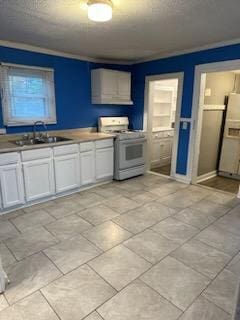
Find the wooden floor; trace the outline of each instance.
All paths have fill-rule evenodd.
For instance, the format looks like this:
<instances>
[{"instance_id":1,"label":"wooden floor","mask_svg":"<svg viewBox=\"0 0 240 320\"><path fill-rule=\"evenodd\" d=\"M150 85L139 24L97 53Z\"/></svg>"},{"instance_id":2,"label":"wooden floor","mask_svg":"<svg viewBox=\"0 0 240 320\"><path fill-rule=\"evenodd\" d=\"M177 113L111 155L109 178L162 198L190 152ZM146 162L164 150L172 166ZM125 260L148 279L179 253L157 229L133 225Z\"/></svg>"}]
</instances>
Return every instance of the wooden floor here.
<instances>
[{"instance_id":1,"label":"wooden floor","mask_svg":"<svg viewBox=\"0 0 240 320\"><path fill-rule=\"evenodd\" d=\"M217 176L213 178L211 178L200 183L199 184L214 188L220 190L225 191L236 194L238 191L240 183L240 181L229 178L221 177L222 176Z\"/></svg>"},{"instance_id":2,"label":"wooden floor","mask_svg":"<svg viewBox=\"0 0 240 320\"><path fill-rule=\"evenodd\" d=\"M168 176L170 176L171 168L171 164L169 164L167 165L155 168L152 168L151 171L162 174Z\"/></svg>"}]
</instances>

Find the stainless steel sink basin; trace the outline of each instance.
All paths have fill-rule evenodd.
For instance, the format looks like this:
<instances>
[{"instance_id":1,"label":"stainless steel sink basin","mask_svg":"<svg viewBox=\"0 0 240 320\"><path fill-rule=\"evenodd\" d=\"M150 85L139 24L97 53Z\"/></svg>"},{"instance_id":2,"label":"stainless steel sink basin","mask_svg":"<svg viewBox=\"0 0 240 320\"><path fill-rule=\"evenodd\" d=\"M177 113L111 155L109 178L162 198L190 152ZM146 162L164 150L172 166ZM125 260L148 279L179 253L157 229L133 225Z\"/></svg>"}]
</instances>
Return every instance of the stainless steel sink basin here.
<instances>
[{"instance_id":1,"label":"stainless steel sink basin","mask_svg":"<svg viewBox=\"0 0 240 320\"><path fill-rule=\"evenodd\" d=\"M56 136L48 136L50 137L43 138L39 138L35 139L31 138L32 139L27 139L17 140L12 143L14 143L19 146L26 146L42 144L49 143L54 143L67 141L71 141L72 139L64 137Z\"/></svg>"},{"instance_id":2,"label":"stainless steel sink basin","mask_svg":"<svg viewBox=\"0 0 240 320\"><path fill-rule=\"evenodd\" d=\"M44 140L46 144L47 143L54 143L58 142L71 141L72 139L64 137L58 136L50 136L48 137Z\"/></svg>"}]
</instances>

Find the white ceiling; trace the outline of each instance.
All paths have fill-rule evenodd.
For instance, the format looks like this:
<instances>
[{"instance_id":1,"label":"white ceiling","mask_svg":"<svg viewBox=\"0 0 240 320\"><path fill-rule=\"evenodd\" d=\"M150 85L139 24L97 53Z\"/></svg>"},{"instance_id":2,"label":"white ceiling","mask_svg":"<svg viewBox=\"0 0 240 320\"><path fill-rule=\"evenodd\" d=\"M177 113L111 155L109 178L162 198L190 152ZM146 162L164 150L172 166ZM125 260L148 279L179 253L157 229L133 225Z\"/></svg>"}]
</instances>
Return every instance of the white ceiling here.
<instances>
[{"instance_id":1,"label":"white ceiling","mask_svg":"<svg viewBox=\"0 0 240 320\"><path fill-rule=\"evenodd\" d=\"M178 51L186 50L219 42L231 40L240 38L239 22L240 18L240 0L113 0L114 7L113 20L105 23L97 23L89 21L87 17L87 11L86 0L0 0L0 39L3 40L26 44L86 57L133 62Z\"/></svg>"}]
</instances>

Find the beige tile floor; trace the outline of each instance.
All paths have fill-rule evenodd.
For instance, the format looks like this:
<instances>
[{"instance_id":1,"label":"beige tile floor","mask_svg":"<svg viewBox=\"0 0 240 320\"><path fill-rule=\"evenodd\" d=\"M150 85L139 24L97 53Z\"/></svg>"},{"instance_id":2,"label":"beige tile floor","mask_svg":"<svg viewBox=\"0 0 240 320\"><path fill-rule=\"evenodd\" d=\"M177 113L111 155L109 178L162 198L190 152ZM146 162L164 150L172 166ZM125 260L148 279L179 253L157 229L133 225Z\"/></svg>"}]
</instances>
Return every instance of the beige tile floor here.
<instances>
[{"instance_id":1,"label":"beige tile floor","mask_svg":"<svg viewBox=\"0 0 240 320\"><path fill-rule=\"evenodd\" d=\"M17 211L0 217L0 249L4 265L11 281L4 295L0 295L0 320L6 320L178 320L230 320L233 308L236 287L239 283L240 273L240 202L232 195L207 189L200 186L188 186L159 177L151 174L121 182L114 182L56 200Z\"/></svg>"}]
</instances>

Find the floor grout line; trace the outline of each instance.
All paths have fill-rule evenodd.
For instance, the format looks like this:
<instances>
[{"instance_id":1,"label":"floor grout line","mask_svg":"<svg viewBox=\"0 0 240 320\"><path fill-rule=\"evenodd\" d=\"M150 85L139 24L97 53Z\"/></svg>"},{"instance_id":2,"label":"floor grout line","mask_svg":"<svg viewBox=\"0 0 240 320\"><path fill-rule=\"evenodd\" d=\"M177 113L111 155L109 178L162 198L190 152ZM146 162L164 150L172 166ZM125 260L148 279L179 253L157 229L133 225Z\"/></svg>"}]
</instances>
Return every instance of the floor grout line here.
<instances>
[{"instance_id":1,"label":"floor grout line","mask_svg":"<svg viewBox=\"0 0 240 320\"><path fill-rule=\"evenodd\" d=\"M227 311L215 304L215 303L204 296L203 297L204 290L205 292L221 273L222 272L225 270L225 265L216 275L210 282L201 292L194 300L187 308L184 312L184 313L196 302L198 298L202 296L202 297L206 299L213 304L218 308L225 312L225 313L230 314Z\"/></svg>"},{"instance_id":2,"label":"floor grout line","mask_svg":"<svg viewBox=\"0 0 240 320\"><path fill-rule=\"evenodd\" d=\"M186 311L184 311L177 306L171 301L162 295L155 289L148 284L144 282L140 277L139 279L135 279L141 281L142 283L150 289L152 290L157 294L164 300L171 304L174 307L179 310L182 314L179 316L183 316L181 315Z\"/></svg>"},{"instance_id":3,"label":"floor grout line","mask_svg":"<svg viewBox=\"0 0 240 320\"><path fill-rule=\"evenodd\" d=\"M52 259L49 257L48 256L44 251L45 249L40 252L43 254L49 261L50 259L50 261L56 268L60 273L62 277L63 275L64 277L64 274Z\"/></svg>"},{"instance_id":4,"label":"floor grout line","mask_svg":"<svg viewBox=\"0 0 240 320\"><path fill-rule=\"evenodd\" d=\"M97 310L94 311L98 314L96 315L99 315L100 318L104 320L104 319L101 315Z\"/></svg>"},{"instance_id":5,"label":"floor grout line","mask_svg":"<svg viewBox=\"0 0 240 320\"><path fill-rule=\"evenodd\" d=\"M16 303L22 300L29 296L38 291L43 295L41 291L44 288L50 284L54 282L84 265L88 265L92 270L102 278L104 282L108 283L116 292L116 294L102 304L104 304L105 303L127 287L135 281L138 280L145 284L146 285L153 290L165 300L168 301L168 300L151 287L146 284L140 279L144 274L150 270L161 261L172 254L174 252L189 241L193 239L196 235L200 233L216 222L218 220L229 213L232 210L237 206L229 208L229 209L225 214L218 218L210 224L208 225L203 229L199 229L198 228L199 232L189 239L179 245L180 246L169 253L169 254L165 256L160 260L153 264L143 257L135 252L135 251L127 247L127 248L138 256L146 261L151 264L150 268L145 271L141 274L135 279L133 280L120 290L118 291L110 284L89 265L88 263L109 251L120 245L124 246L125 248L124 242L138 235L147 230L150 230L164 237L164 236L157 232L151 229L153 226L164 220L169 218L170 217L174 218L174 216L170 216L163 219L148 227L141 231L136 234L135 234L119 225L122 229L127 231L131 233L131 236L127 239L125 239L116 245L112 247L105 251L104 251L100 248L94 243L92 241L85 237L81 233L81 232L76 235L80 235L92 244L97 248L99 248L102 252L97 256L83 264L70 271L65 274L63 274L55 264L44 252L44 250L52 247L62 242L62 240L56 239L59 242L32 254L20 260L16 259L17 261L13 263L18 263L30 257L38 254L42 252L43 255L53 263L53 264L61 274L61 276L53 280L47 284L37 290L17 301ZM215 278L211 279L210 278L210 283L208 285L201 293L196 299L200 297L202 294L217 277L221 272L225 269L232 273L230 270L226 269L226 268L229 264L239 252L235 254L221 270L216 276ZM137 203L140 205L135 208L127 211L118 215L119 216L123 215L127 213L132 210L136 209L148 203L152 202L156 202L158 200L154 200L143 204L141 203ZM206 275L204 275L198 271L185 264L174 257L175 259L196 272L206 277ZM55 239L56 237L46 228L46 225L41 225L41 227L42 227L48 231ZM183 190L186 190L187 186L186 188L178 190L167 195L171 195ZM64 218L66 218L70 215L68 215L57 219L53 216L56 220L51 223L53 223L58 220ZM15 257L13 253L4 241L2 243L7 247L10 252ZM218 251L222 252L224 252L212 246L205 243L204 244L213 248ZM103 222L104 223L108 221L111 221L117 225L119 224L114 221L110 219ZM139 192L147 192L151 192L147 190L139 190ZM83 220L91 224L92 223L85 219L80 216ZM10 217L7 221L8 221L12 224L13 224ZM97 310L101 305L94 310L98 313ZM133 201L131 198L132 194L131 196L130 194L129 199ZM98 226L102 224L102 223L96 226L92 225L94 227L93 228ZM125 195L122 197L124 197L128 198L129 197ZM202 199L196 202L196 203L203 200L204 198ZM184 311L185 312L194 302ZM13 226L18 230L19 230L15 225ZM196 227L189 224L190 227L191 226L196 228ZM167 239L172 241L174 240L169 239L165 237ZM51 215L47 210L46 212ZM173 304L176 308L180 309ZM188 225L188 224L183 222L184 224ZM232 233L228 231L229 233L233 234L235 233ZM110 207L113 211L114 209ZM75 212L71 214L76 214ZM63 240L68 240L71 238ZM6 300L8 304L8 300L6 299ZM94 312L93 310L90 314ZM87 315L84 319L88 317ZM44 295L44 299L46 299L45 297ZM222 309L222 310L226 312L226 311ZM161 197L165 197L165 194L164 196ZM185 207L183 210L186 209ZM169 302L172 304L170 301Z\"/></svg>"},{"instance_id":6,"label":"floor grout line","mask_svg":"<svg viewBox=\"0 0 240 320\"><path fill-rule=\"evenodd\" d=\"M51 309L59 320L61 320L61 318L57 313L53 307L51 305L42 292L39 290L40 295L41 295Z\"/></svg>"}]
</instances>

